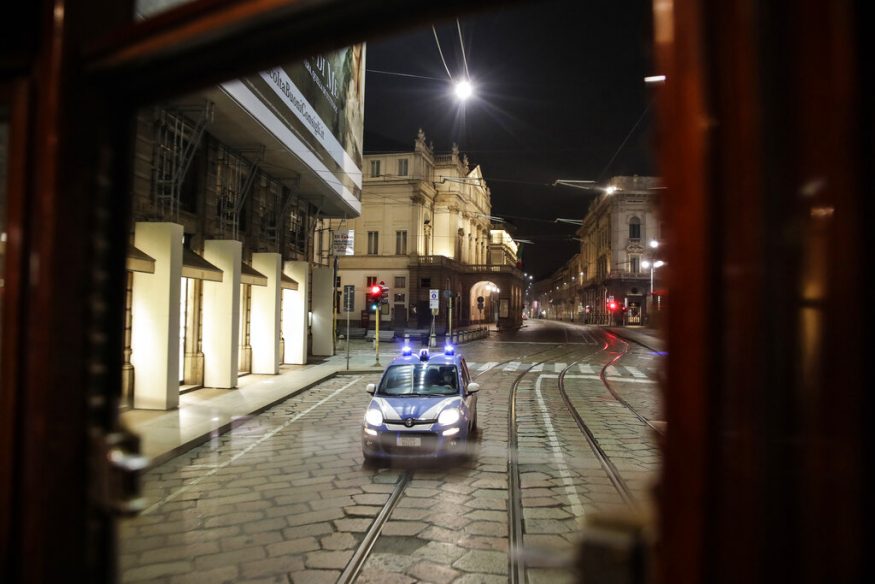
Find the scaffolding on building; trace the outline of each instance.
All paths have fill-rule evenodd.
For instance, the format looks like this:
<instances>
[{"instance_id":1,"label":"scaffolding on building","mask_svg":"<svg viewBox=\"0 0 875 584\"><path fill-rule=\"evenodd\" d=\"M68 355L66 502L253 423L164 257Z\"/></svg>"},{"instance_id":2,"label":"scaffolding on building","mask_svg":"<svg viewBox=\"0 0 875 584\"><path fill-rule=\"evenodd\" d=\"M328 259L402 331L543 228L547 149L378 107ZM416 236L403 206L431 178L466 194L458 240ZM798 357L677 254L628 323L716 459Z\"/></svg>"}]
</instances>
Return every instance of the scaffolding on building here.
<instances>
[{"instance_id":1,"label":"scaffolding on building","mask_svg":"<svg viewBox=\"0 0 875 584\"><path fill-rule=\"evenodd\" d=\"M153 171L152 187L154 203L160 218L178 222L182 187L186 175L198 149L206 127L213 120L214 106L211 101L205 99L203 104L191 107L163 108L155 108ZM196 118L194 122L190 121L189 116Z\"/></svg>"},{"instance_id":2,"label":"scaffolding on building","mask_svg":"<svg viewBox=\"0 0 875 584\"><path fill-rule=\"evenodd\" d=\"M265 147L261 145L234 151L227 147L220 149L217 161L218 204L219 230L223 237L231 239L239 239L241 218L245 203L259 174L259 170L265 151ZM249 161L244 157L244 153L252 154L254 161Z\"/></svg>"}]
</instances>

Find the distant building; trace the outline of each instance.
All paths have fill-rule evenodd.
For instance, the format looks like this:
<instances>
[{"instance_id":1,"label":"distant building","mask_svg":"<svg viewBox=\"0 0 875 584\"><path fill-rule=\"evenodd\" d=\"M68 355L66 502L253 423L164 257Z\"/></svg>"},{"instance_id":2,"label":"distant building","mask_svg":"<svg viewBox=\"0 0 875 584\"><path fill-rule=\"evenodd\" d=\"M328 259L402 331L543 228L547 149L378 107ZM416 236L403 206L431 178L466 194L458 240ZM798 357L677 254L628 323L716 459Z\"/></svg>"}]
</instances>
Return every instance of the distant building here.
<instances>
[{"instance_id":1,"label":"distant building","mask_svg":"<svg viewBox=\"0 0 875 584\"><path fill-rule=\"evenodd\" d=\"M657 177L619 176L611 179L606 190L592 202L577 234L581 241L579 255L576 262L577 290L579 301L576 311L590 322L605 324L613 320L607 309L608 300L613 299L619 304L621 316L627 324L642 324L663 306L659 275L660 245L663 235L658 209L661 183ZM654 286L651 291L651 274Z\"/></svg>"},{"instance_id":2,"label":"distant building","mask_svg":"<svg viewBox=\"0 0 875 584\"><path fill-rule=\"evenodd\" d=\"M360 326L374 328L374 315L365 309L366 288L376 282L389 286L389 302L381 308L381 328L410 329L427 329L431 327L430 290L439 290L439 309L434 322L439 333L449 326L449 305L452 300L453 327L484 322L498 322L509 327L519 326L522 317L523 277L516 265L517 244L506 231L491 222L491 193L479 166L473 168L455 145L449 154L436 154L421 129L411 151L365 155L361 217L344 220L332 219L321 244L337 256L340 284L355 286L355 304L349 318ZM340 316L344 320L348 314L338 305Z\"/></svg>"}]
</instances>

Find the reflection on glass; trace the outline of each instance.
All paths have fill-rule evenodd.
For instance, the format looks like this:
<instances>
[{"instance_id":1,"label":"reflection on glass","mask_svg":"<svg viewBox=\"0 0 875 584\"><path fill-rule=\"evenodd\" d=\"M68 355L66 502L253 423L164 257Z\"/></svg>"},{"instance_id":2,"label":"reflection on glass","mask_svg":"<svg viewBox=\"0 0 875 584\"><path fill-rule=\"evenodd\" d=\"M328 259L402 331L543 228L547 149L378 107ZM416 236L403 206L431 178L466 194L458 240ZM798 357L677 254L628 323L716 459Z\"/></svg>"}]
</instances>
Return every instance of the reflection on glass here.
<instances>
[{"instance_id":1,"label":"reflection on glass","mask_svg":"<svg viewBox=\"0 0 875 584\"><path fill-rule=\"evenodd\" d=\"M136 13L138 18L146 18L154 16L160 13L180 5L192 2L194 0L136 0Z\"/></svg>"},{"instance_id":2,"label":"reflection on glass","mask_svg":"<svg viewBox=\"0 0 875 584\"><path fill-rule=\"evenodd\" d=\"M5 291L5 273L7 232L6 228L7 196L7 175L9 126L8 121L8 111L4 105L0 103L0 331L2 331L3 321L2 322Z\"/></svg>"}]
</instances>

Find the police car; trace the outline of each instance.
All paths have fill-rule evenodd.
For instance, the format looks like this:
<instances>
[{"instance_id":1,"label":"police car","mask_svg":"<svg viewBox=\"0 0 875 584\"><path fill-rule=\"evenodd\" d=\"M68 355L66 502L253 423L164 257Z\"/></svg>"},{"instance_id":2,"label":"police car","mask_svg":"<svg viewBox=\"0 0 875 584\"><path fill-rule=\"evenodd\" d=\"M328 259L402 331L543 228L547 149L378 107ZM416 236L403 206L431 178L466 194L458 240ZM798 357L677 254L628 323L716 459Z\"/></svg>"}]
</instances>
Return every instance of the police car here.
<instances>
[{"instance_id":1,"label":"police car","mask_svg":"<svg viewBox=\"0 0 875 584\"><path fill-rule=\"evenodd\" d=\"M379 383L367 385L367 391L373 396L365 413L362 438L363 453L366 461L399 457L432 457L447 454L464 454L467 441L476 429L477 419L476 405L479 385L471 380L464 358L448 345L442 354L430 355L426 348L416 356L408 345L403 348L401 356L393 360L384 372Z\"/></svg>"}]
</instances>

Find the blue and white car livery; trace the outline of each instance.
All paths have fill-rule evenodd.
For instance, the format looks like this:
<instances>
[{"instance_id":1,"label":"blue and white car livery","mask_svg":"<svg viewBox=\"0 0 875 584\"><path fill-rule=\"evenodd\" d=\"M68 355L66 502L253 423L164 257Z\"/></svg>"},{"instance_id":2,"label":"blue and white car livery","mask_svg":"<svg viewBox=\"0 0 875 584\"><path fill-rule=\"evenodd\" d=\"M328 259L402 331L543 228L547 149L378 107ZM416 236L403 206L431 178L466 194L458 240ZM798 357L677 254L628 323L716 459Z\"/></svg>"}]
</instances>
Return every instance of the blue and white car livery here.
<instances>
[{"instance_id":1,"label":"blue and white car livery","mask_svg":"<svg viewBox=\"0 0 875 584\"><path fill-rule=\"evenodd\" d=\"M415 357L409 347L404 347L401 357L395 359L387 368L378 384L369 384L367 389L373 396L367 408L363 425L362 444L365 459L415 456L432 456L462 452L469 437L476 428L476 404L479 385L471 380L464 359L448 346L443 354L430 356L426 350Z\"/></svg>"}]
</instances>

